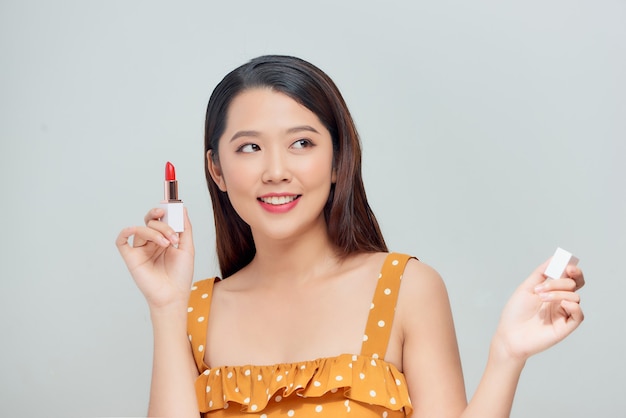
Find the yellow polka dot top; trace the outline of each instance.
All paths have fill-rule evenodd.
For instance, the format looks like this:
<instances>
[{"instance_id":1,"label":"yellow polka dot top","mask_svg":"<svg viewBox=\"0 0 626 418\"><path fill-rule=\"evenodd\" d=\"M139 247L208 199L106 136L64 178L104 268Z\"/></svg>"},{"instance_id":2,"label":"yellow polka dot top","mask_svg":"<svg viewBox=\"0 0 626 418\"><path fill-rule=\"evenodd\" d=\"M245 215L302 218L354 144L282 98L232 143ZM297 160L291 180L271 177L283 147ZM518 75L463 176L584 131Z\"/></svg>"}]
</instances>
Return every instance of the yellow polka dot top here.
<instances>
[{"instance_id":1,"label":"yellow polka dot top","mask_svg":"<svg viewBox=\"0 0 626 418\"><path fill-rule=\"evenodd\" d=\"M383 361L389 340L401 277L410 256L392 253L387 256L380 273L363 338L363 343L359 354L348 353L333 357L295 363L258 366L251 365L230 367L226 366L212 368L204 363L203 354L207 336L207 322L215 277L195 283L192 288L188 313L188 333L196 365L200 374L195 383L198 404L202 417L259 417L263 418L282 417L353 417L358 418L381 417L407 417L412 414L412 408L404 375L393 364Z\"/></svg>"}]
</instances>

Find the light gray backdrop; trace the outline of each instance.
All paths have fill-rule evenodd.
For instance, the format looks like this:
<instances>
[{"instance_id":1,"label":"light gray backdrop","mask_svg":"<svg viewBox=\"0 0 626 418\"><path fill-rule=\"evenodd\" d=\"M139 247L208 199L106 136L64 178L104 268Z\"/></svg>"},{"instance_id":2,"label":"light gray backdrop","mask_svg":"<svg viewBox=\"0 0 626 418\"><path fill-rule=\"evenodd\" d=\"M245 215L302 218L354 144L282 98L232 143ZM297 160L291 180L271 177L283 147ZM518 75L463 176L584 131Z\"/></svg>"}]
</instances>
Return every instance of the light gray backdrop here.
<instances>
[{"instance_id":1,"label":"light gray backdrop","mask_svg":"<svg viewBox=\"0 0 626 418\"><path fill-rule=\"evenodd\" d=\"M589 283L582 293L587 320L571 339L527 362L512 417L626 417L624 294L626 139L626 6L624 1L405 1L401 2L323 1L202 1L5 1L0 2L0 182L2 225L0 260L0 416L22 417L139 416L146 413L151 364L151 331L147 309L113 244L120 228L141 222L145 212L162 198L163 163L170 159L177 167L182 195L194 223L197 247L196 280L217 273L210 205L204 181L202 140L204 110L211 90L227 71L257 55L271 53L298 55L320 66L339 84L353 113L364 144L364 175L370 199L392 249L415 254L441 272L450 292L469 395L476 389L501 308L518 283L560 245L580 256Z\"/></svg>"}]
</instances>

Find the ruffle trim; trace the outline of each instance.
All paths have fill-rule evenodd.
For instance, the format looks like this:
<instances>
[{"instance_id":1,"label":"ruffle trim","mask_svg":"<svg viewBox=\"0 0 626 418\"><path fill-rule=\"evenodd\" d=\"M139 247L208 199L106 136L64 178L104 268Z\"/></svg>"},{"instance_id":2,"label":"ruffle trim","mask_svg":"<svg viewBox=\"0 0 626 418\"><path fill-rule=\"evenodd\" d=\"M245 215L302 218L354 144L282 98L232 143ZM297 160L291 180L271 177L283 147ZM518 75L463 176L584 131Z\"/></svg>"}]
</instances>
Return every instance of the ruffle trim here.
<instances>
[{"instance_id":1,"label":"ruffle trim","mask_svg":"<svg viewBox=\"0 0 626 418\"><path fill-rule=\"evenodd\" d=\"M227 408L237 407L244 412L256 413L264 410L272 399L278 396L285 398L296 396L311 398L321 397L330 392L335 393L342 389L345 398L367 404L378 405L393 411L404 410L407 416L411 414L412 408L404 375L393 365L382 360L366 356L344 354L339 356L303 362L265 366L227 366L203 370L195 382L195 386L200 412L207 412Z\"/></svg>"}]
</instances>

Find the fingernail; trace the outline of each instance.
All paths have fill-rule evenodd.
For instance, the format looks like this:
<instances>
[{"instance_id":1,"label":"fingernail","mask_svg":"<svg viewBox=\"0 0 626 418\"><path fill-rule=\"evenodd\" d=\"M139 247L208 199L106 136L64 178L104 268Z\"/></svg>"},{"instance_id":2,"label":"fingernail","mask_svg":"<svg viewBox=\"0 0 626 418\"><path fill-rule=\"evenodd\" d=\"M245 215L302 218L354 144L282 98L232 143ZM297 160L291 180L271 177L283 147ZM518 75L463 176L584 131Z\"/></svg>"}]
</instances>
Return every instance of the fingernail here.
<instances>
[{"instance_id":1,"label":"fingernail","mask_svg":"<svg viewBox=\"0 0 626 418\"><path fill-rule=\"evenodd\" d=\"M177 244L179 240L179 238L177 234L176 233L172 233L170 236L170 240L173 244Z\"/></svg>"},{"instance_id":2,"label":"fingernail","mask_svg":"<svg viewBox=\"0 0 626 418\"><path fill-rule=\"evenodd\" d=\"M159 240L161 244L161 245L165 246L169 246L170 245L170 241L164 237L160 237Z\"/></svg>"},{"instance_id":3,"label":"fingernail","mask_svg":"<svg viewBox=\"0 0 626 418\"><path fill-rule=\"evenodd\" d=\"M537 285L534 289L535 293L540 293L546 289L546 286L543 284L539 285Z\"/></svg>"}]
</instances>

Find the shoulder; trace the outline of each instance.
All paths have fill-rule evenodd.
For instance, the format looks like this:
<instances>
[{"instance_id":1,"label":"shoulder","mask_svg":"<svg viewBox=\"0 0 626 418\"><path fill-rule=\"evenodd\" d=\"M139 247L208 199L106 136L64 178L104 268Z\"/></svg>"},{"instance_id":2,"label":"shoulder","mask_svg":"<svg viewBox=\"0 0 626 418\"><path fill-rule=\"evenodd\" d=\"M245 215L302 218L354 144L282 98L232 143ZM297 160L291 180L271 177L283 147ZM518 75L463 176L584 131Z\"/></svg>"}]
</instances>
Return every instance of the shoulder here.
<instances>
[{"instance_id":1,"label":"shoulder","mask_svg":"<svg viewBox=\"0 0 626 418\"><path fill-rule=\"evenodd\" d=\"M410 259L407 264L402 278L397 308L397 314L402 322L403 328L415 326L416 321L431 320L436 319L430 314L439 314L447 319L450 308L447 290L444 281L438 272L433 268L427 264L415 259Z\"/></svg>"}]
</instances>

